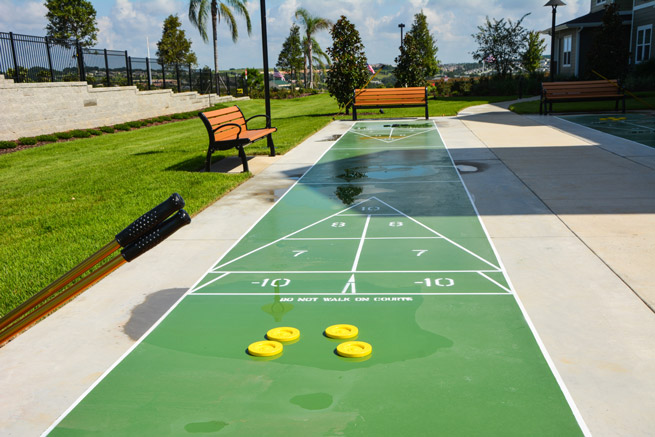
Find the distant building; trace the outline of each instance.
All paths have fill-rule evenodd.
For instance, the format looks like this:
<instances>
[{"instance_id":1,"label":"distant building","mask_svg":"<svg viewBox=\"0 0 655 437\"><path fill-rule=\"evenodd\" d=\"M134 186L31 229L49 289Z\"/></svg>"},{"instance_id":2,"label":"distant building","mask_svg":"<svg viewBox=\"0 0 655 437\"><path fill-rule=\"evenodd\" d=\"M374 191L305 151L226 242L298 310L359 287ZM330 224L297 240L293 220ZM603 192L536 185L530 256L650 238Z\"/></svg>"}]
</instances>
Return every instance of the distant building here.
<instances>
[{"instance_id":1,"label":"distant building","mask_svg":"<svg viewBox=\"0 0 655 437\"><path fill-rule=\"evenodd\" d=\"M587 14L556 26L555 31L555 67L556 74L578 76L586 71L587 63L587 54L591 48L594 37L601 27L603 15L608 4L617 3L626 38L630 45L630 64L637 64L648 60L652 57L653 29L655 22L655 0L590 0L590 12ZM550 35L552 29L548 29L541 32Z\"/></svg>"}]
</instances>

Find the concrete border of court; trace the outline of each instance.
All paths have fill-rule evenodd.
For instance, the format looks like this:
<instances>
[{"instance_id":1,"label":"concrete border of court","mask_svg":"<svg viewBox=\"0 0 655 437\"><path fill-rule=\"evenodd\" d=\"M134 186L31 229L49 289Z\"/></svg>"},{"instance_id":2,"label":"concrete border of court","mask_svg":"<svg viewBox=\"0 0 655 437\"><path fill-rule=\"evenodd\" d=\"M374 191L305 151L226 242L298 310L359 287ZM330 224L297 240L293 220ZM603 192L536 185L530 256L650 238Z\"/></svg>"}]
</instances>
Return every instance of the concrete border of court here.
<instances>
[{"instance_id":1,"label":"concrete border of court","mask_svg":"<svg viewBox=\"0 0 655 437\"><path fill-rule=\"evenodd\" d=\"M649 194L655 181L655 151L549 116L519 116L506 110L507 104L470 107L455 117L434 118L454 160L480 170L461 173L492 240L527 311L593 435L648 435L655 426L655 401L651 394L655 391L655 316L652 309L655 291L648 278L655 254L655 195ZM132 264L125 265L77 299L0 349L0 429L5 436L39 435L146 331L225 251L231 247L316 160L353 122L335 121L282 157L258 157L249 162L255 176L196 216L191 225Z\"/></svg>"}]
</instances>

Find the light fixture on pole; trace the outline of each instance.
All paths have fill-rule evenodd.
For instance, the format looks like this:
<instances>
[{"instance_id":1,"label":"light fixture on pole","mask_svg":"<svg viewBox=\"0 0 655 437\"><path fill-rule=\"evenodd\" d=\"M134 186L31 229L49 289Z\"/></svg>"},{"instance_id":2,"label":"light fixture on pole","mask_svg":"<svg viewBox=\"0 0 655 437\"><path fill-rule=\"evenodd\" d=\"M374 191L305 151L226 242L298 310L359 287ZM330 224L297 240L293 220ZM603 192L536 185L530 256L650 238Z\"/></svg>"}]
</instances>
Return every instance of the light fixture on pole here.
<instances>
[{"instance_id":1,"label":"light fixture on pole","mask_svg":"<svg viewBox=\"0 0 655 437\"><path fill-rule=\"evenodd\" d=\"M555 60L554 62L555 54L555 34L556 14L556 10L558 6L562 6L566 5L563 1L559 0L549 0L544 6L552 6L552 17L551 40L551 46L550 69L550 80L554 82L555 76Z\"/></svg>"},{"instance_id":2,"label":"light fixture on pole","mask_svg":"<svg viewBox=\"0 0 655 437\"><path fill-rule=\"evenodd\" d=\"M400 42L401 48L403 45L403 29L405 26L405 24L401 23L397 26L400 28Z\"/></svg>"}]
</instances>

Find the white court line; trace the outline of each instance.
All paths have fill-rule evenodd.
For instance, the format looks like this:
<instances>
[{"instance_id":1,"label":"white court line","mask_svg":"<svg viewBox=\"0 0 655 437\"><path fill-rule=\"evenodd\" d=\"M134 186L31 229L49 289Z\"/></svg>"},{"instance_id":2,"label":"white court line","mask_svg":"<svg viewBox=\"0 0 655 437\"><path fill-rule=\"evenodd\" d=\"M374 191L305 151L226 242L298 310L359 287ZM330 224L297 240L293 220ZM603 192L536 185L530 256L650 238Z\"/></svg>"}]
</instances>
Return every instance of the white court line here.
<instances>
[{"instance_id":1,"label":"white court line","mask_svg":"<svg viewBox=\"0 0 655 437\"><path fill-rule=\"evenodd\" d=\"M401 138L391 139L388 140L376 138L369 135L362 134L353 130L351 132L355 134L366 138L370 138L384 143L392 143L400 140L404 140L419 135L436 130L436 129L437 128L433 129L428 128L426 130L409 135L406 136ZM338 148L334 150L341 150ZM393 127L391 130L393 131Z\"/></svg>"},{"instance_id":2,"label":"white court line","mask_svg":"<svg viewBox=\"0 0 655 437\"><path fill-rule=\"evenodd\" d=\"M203 286L199 287L198 288L198 289L204 287L221 279L226 276L230 274L230 272L227 272L223 274L201 285ZM193 288L188 291L191 293L192 293L197 290ZM205 277L207 276L206 274Z\"/></svg>"},{"instance_id":3,"label":"white court line","mask_svg":"<svg viewBox=\"0 0 655 437\"><path fill-rule=\"evenodd\" d=\"M485 278L499 287L505 290L510 293L512 293L512 291L498 282L486 275L482 272L478 272L481 276Z\"/></svg>"},{"instance_id":4,"label":"white court line","mask_svg":"<svg viewBox=\"0 0 655 437\"><path fill-rule=\"evenodd\" d=\"M240 256L229 261L216 267L216 269L219 269L234 262L252 254L258 251L284 240L290 236L294 235L338 215L342 212L346 210L354 208L366 202L371 199L367 199L357 203L346 209L336 213L318 221L304 227L294 232L260 247Z\"/></svg>"},{"instance_id":5,"label":"white court line","mask_svg":"<svg viewBox=\"0 0 655 437\"><path fill-rule=\"evenodd\" d=\"M335 185L346 185L344 184L355 185L361 184L364 185L369 185L374 184L378 185L387 184L397 185L406 184L422 184L453 183L461 183L457 180L428 181L422 180L410 181L388 182L377 181L372 178L367 181L353 181L333 182L304 182L300 185L318 185L322 186ZM419 175L414 177L420 177Z\"/></svg>"},{"instance_id":6,"label":"white court line","mask_svg":"<svg viewBox=\"0 0 655 437\"><path fill-rule=\"evenodd\" d=\"M478 273L482 272L489 273L501 273L503 270L396 270L398 271L390 270L366 270L353 272L359 274L387 274L410 273ZM229 273L234 275L239 274L352 274L353 270L342 270L322 271L318 270L310 271L258 271L253 270L245 271L225 271L218 270L209 272L206 274L212 274Z\"/></svg>"},{"instance_id":7,"label":"white court line","mask_svg":"<svg viewBox=\"0 0 655 437\"><path fill-rule=\"evenodd\" d=\"M360 241L352 268L352 272L356 272L359 260L363 247L365 240L366 233L370 222L371 216L372 215L368 215L366 220Z\"/></svg>"},{"instance_id":8,"label":"white court line","mask_svg":"<svg viewBox=\"0 0 655 437\"><path fill-rule=\"evenodd\" d=\"M409 296L511 296L511 293L488 292L490 293L480 292L460 293L454 292L432 293L423 293L419 292L407 293L361 293L357 292L353 297L362 296L394 296L398 297ZM343 293L281 293L267 293L264 292L260 293L195 293L188 296L336 296L343 297Z\"/></svg>"},{"instance_id":9,"label":"white court line","mask_svg":"<svg viewBox=\"0 0 655 437\"><path fill-rule=\"evenodd\" d=\"M478 255L450 239L441 234L415 219L405 214L401 211L393 207L387 203L374 196L375 199L401 214L410 220L413 221L428 230L441 237L447 241L451 244L466 252L493 267L499 270L499 267L490 262Z\"/></svg>"},{"instance_id":10,"label":"white court line","mask_svg":"<svg viewBox=\"0 0 655 437\"><path fill-rule=\"evenodd\" d=\"M394 240L399 239L397 240L414 239L442 239L442 237L434 236L436 237L366 237L366 240ZM361 237L347 237L331 238L289 238L286 240L290 241L321 240L360 240Z\"/></svg>"}]
</instances>

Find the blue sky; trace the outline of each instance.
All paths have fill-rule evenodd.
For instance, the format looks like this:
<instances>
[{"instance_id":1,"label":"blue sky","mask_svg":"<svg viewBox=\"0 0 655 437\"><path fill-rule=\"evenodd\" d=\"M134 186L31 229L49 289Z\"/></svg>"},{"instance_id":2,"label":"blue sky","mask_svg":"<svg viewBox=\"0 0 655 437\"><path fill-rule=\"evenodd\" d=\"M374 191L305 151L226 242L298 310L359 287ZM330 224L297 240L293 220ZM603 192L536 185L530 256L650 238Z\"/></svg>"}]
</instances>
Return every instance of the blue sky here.
<instances>
[{"instance_id":1,"label":"blue sky","mask_svg":"<svg viewBox=\"0 0 655 437\"><path fill-rule=\"evenodd\" d=\"M407 32L413 21L414 14L421 10L426 14L431 31L437 40L438 51L437 58L444 63L472 61L471 53L477 48L471 36L484 21L485 17L517 19L530 12L523 25L532 30L544 30L551 26L551 9L543 6L547 0L315 0L266 0L270 66L275 64L282 44L289 32L295 10L302 6L312 14L336 21L342 15L347 16L360 33L369 63L394 63L400 41L399 23L405 23ZM147 50L146 37L149 41L151 56L155 56L157 42L161 37L163 20L170 14L178 15L197 55L200 65L213 65L212 44L204 43L187 18L188 0L91 0L96 9L99 30L97 48L127 50L131 56L146 57ZM247 35L244 22L240 21L240 38L236 44L232 43L227 27L222 22L218 28L219 50L219 68L262 67L262 59L259 0L252 0L248 3L253 29L252 36ZM45 36L45 8L40 0L0 0L0 31ZM565 0L568 5L558 8L557 22L560 23L589 12L589 0ZM323 49L331 46L331 38L326 30L315 36Z\"/></svg>"}]
</instances>

